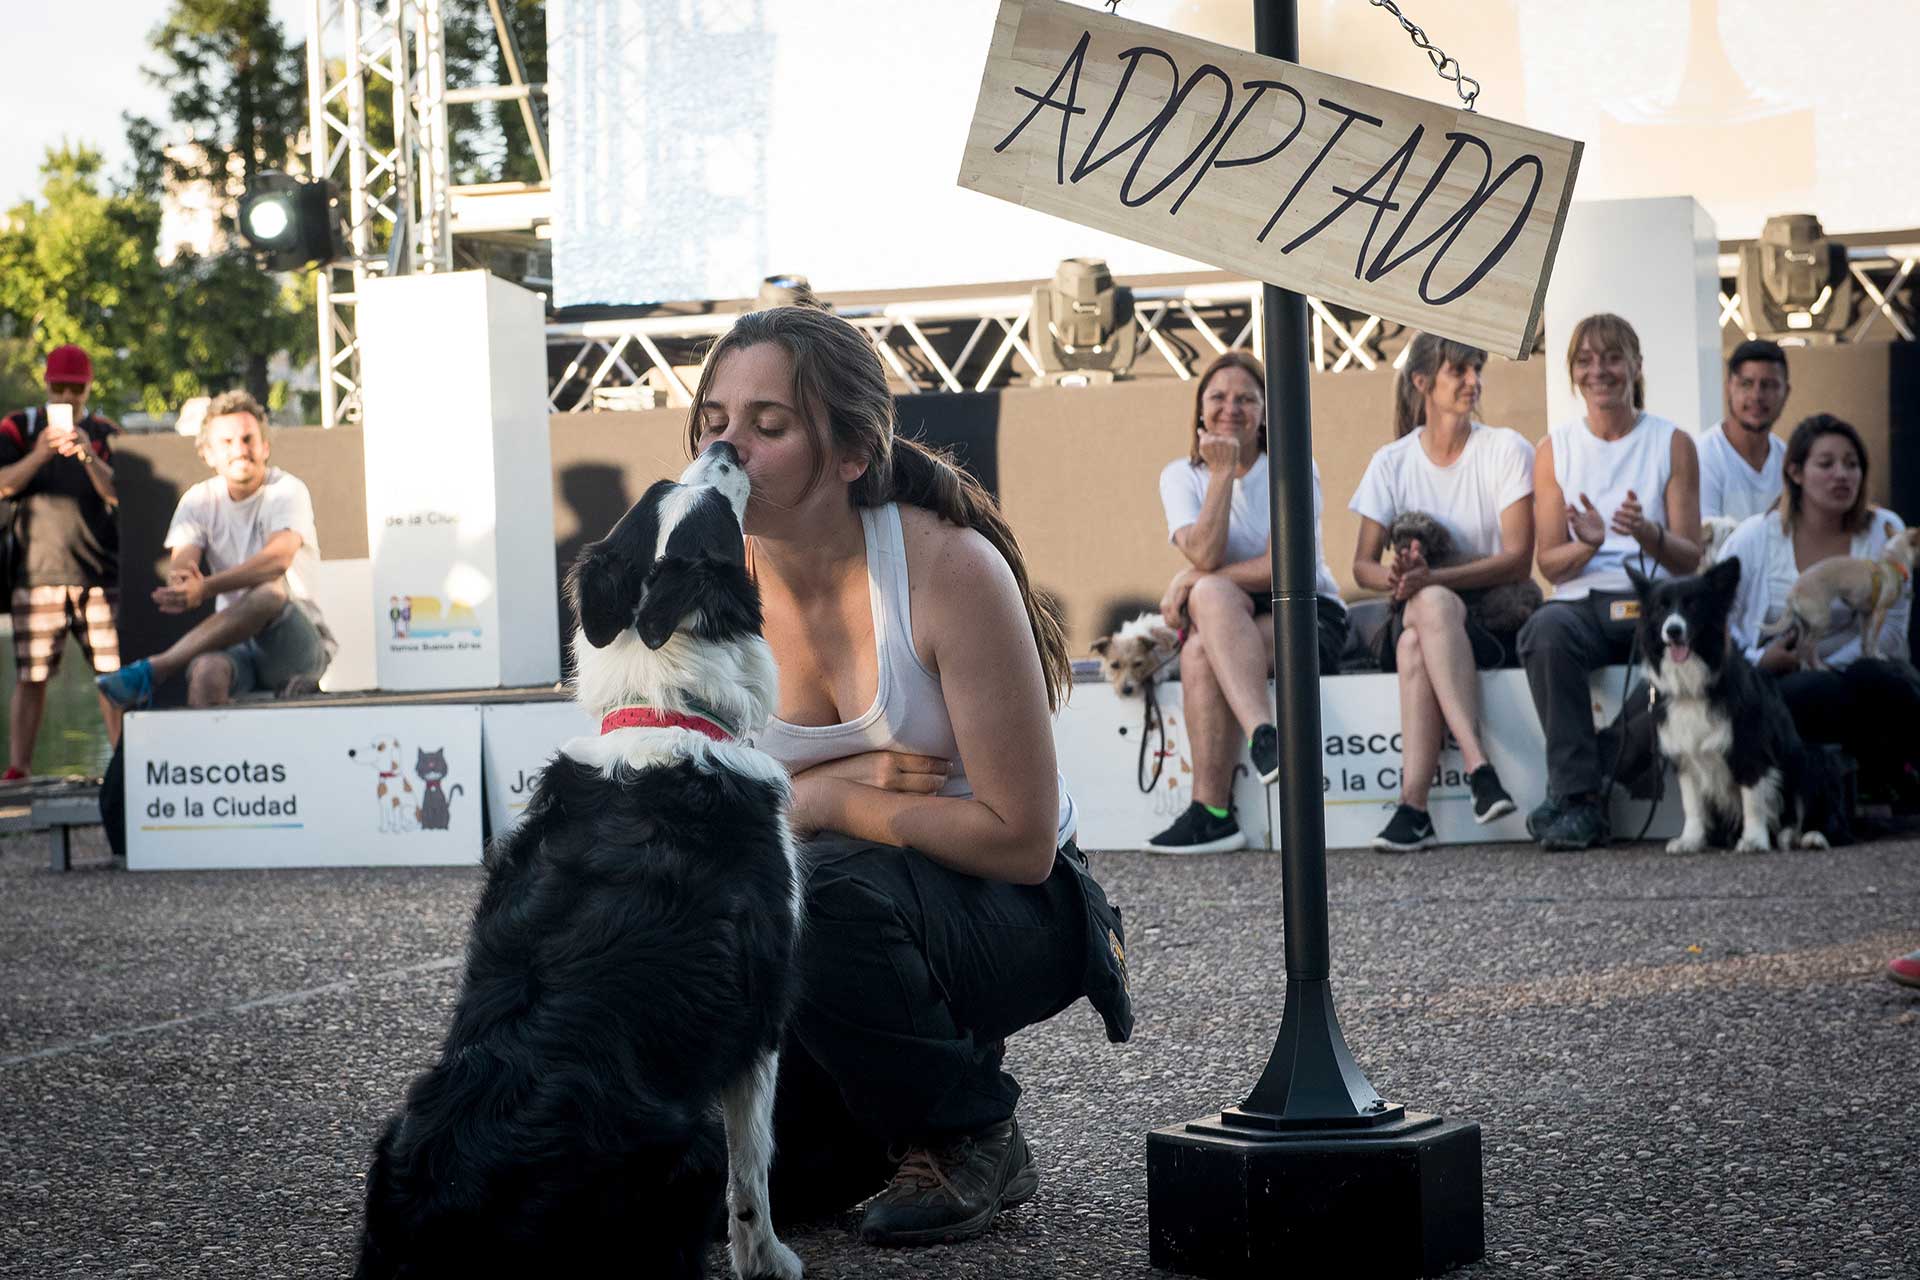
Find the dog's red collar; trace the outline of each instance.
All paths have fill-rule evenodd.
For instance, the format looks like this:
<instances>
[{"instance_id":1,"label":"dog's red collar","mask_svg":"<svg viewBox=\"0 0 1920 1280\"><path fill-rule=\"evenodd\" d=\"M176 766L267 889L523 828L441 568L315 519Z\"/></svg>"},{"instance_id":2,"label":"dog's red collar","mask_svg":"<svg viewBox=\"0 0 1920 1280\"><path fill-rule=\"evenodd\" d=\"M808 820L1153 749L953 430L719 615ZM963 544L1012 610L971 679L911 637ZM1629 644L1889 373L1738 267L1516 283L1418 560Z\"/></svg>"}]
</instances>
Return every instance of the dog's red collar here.
<instances>
[{"instance_id":1,"label":"dog's red collar","mask_svg":"<svg viewBox=\"0 0 1920 1280\"><path fill-rule=\"evenodd\" d=\"M379 777L383 779L392 778L399 776L399 771L383 771L379 772Z\"/></svg>"},{"instance_id":2,"label":"dog's red collar","mask_svg":"<svg viewBox=\"0 0 1920 1280\"><path fill-rule=\"evenodd\" d=\"M616 709L603 718L601 729L602 734L629 727L672 728L685 728L699 732L717 742L732 741L732 735L714 721L698 715L669 711L647 706L629 706Z\"/></svg>"}]
</instances>

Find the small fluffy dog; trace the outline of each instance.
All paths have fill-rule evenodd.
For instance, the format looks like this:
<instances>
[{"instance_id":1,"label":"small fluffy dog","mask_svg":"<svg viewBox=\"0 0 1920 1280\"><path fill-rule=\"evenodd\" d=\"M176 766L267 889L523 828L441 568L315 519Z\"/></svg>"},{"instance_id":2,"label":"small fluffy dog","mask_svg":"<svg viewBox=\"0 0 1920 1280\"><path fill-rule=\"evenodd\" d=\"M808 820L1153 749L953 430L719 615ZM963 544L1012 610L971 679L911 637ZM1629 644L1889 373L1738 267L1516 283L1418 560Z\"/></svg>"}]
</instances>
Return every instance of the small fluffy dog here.
<instances>
[{"instance_id":1,"label":"small fluffy dog","mask_svg":"<svg viewBox=\"0 0 1920 1280\"><path fill-rule=\"evenodd\" d=\"M1702 556L1699 567L1703 571L1718 561L1727 540L1740 523L1737 518L1726 516L1702 517Z\"/></svg>"},{"instance_id":2,"label":"small fluffy dog","mask_svg":"<svg viewBox=\"0 0 1920 1280\"><path fill-rule=\"evenodd\" d=\"M1877 658L1879 637L1887 615L1910 587L1916 558L1920 556L1920 527L1902 531L1888 540L1879 560L1854 557L1828 559L1804 571L1794 583L1781 617L1761 630L1763 638L1795 630L1794 652L1804 669L1825 669L1817 649L1832 626L1835 606L1844 604L1861 623L1861 656Z\"/></svg>"},{"instance_id":3,"label":"small fluffy dog","mask_svg":"<svg viewBox=\"0 0 1920 1280\"><path fill-rule=\"evenodd\" d=\"M1539 586L1529 578L1469 592L1468 608L1475 620L1492 632L1509 635L1517 632L1544 599ZM1397 556L1404 556L1414 542L1418 541L1427 564L1434 568L1444 567L1462 559L1449 531L1433 517L1423 512L1404 512L1394 518L1387 531L1387 544ZM1405 605L1397 601L1393 607L1396 612Z\"/></svg>"},{"instance_id":4,"label":"small fluffy dog","mask_svg":"<svg viewBox=\"0 0 1920 1280\"><path fill-rule=\"evenodd\" d=\"M1178 671L1179 634L1166 624L1159 612L1144 612L1110 635L1095 639L1090 651L1101 659L1104 674L1120 697L1131 697L1141 692L1150 684L1157 685L1173 677Z\"/></svg>"},{"instance_id":5,"label":"small fluffy dog","mask_svg":"<svg viewBox=\"0 0 1920 1280\"><path fill-rule=\"evenodd\" d=\"M656 483L605 538L583 549L568 580L578 620L576 698L602 720L601 735L568 741L542 772L522 825L493 845L467 951L465 981L438 1062L417 1079L380 1138L369 1175L359 1277L701 1276L725 1186L732 1267L739 1276L797 1280L803 1264L773 1233L766 1197L779 1043L792 996L791 964L800 917L800 886L785 817L790 785L781 765L737 738L765 723L776 707L776 672L761 633L760 595L745 568L741 518L750 487L736 452L724 442L710 447L679 480Z\"/></svg>"},{"instance_id":6,"label":"small fluffy dog","mask_svg":"<svg viewBox=\"0 0 1920 1280\"><path fill-rule=\"evenodd\" d=\"M1760 676L1728 637L1727 620L1740 577L1741 562L1729 559L1699 576L1651 582L1632 568L1627 569L1642 607L1637 640L1657 695L1654 716L1660 750L1678 773L1684 810L1683 831L1666 845L1669 852L1688 853L1713 845L1755 852L1778 848L1824 848L1846 828L1841 785L1825 754L1801 741L1787 708L1772 682Z\"/></svg>"}]
</instances>

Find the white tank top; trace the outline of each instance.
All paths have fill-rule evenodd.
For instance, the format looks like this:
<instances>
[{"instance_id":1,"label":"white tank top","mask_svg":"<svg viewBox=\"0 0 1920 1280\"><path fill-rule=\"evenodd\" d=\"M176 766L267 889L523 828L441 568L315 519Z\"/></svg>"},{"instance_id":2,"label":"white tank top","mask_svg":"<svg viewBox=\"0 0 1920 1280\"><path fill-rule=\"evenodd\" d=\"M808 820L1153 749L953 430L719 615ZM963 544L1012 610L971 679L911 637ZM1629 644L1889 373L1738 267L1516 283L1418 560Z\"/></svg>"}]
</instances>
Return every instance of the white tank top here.
<instances>
[{"instance_id":1,"label":"white tank top","mask_svg":"<svg viewBox=\"0 0 1920 1280\"><path fill-rule=\"evenodd\" d=\"M1630 432L1616 440L1603 440L1589 428L1583 416L1550 429L1555 474L1568 512L1580 509L1580 496L1586 495L1607 523L1632 489L1647 519L1666 525L1666 489L1671 474L1672 436L1680 428L1671 421L1642 412ZM1553 599L1578 601L1594 591L1631 591L1625 567L1630 563L1650 577L1668 576L1650 555L1642 557L1640 545L1630 536L1609 530L1605 540L1577 577L1556 585Z\"/></svg>"},{"instance_id":2,"label":"white tank top","mask_svg":"<svg viewBox=\"0 0 1920 1280\"><path fill-rule=\"evenodd\" d=\"M795 774L824 762L876 750L888 750L946 759L953 767L939 795L970 798L973 792L956 744L940 681L922 665L913 643L908 569L898 505L859 509L865 542L869 596L878 670L876 697L871 707L857 719L826 726L793 725L773 716L755 744ZM1061 844L1075 833L1077 816L1063 776L1059 778L1058 839Z\"/></svg>"}]
</instances>

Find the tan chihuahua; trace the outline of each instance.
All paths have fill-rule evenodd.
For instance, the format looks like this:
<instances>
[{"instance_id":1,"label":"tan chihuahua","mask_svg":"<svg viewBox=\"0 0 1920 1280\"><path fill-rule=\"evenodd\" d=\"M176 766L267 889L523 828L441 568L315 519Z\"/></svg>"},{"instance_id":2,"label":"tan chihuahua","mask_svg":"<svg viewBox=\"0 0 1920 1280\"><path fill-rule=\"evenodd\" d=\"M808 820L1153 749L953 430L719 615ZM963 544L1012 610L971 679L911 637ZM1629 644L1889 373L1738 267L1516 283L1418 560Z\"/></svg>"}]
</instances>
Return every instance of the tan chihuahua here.
<instances>
[{"instance_id":1,"label":"tan chihuahua","mask_svg":"<svg viewBox=\"0 0 1920 1280\"><path fill-rule=\"evenodd\" d=\"M1862 657L1877 658L1879 637L1887 615L1909 587L1916 558L1920 558L1920 527L1907 529L1887 541L1880 560L1853 557L1828 559L1802 573L1789 594L1782 617L1761 629L1762 638L1794 630L1794 652L1804 669L1826 669L1817 648L1831 626L1833 605L1843 602L1861 622Z\"/></svg>"}]
</instances>

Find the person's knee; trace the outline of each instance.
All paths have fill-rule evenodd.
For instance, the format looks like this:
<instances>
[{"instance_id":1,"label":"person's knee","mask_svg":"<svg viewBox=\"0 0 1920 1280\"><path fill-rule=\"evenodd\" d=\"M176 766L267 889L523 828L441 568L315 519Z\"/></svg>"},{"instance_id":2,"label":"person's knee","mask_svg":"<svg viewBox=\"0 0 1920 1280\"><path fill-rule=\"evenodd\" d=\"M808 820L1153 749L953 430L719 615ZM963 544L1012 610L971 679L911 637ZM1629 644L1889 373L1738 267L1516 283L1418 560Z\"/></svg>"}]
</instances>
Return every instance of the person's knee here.
<instances>
[{"instance_id":1,"label":"person's knee","mask_svg":"<svg viewBox=\"0 0 1920 1280\"><path fill-rule=\"evenodd\" d=\"M1403 677L1416 677L1424 674L1424 656L1419 634L1410 628L1402 631L1396 645L1396 668Z\"/></svg>"},{"instance_id":2,"label":"person's knee","mask_svg":"<svg viewBox=\"0 0 1920 1280\"><path fill-rule=\"evenodd\" d=\"M1183 685L1210 682L1213 678L1211 650L1202 634L1197 630L1192 630L1180 650L1179 661L1180 680Z\"/></svg>"},{"instance_id":3,"label":"person's knee","mask_svg":"<svg viewBox=\"0 0 1920 1280\"><path fill-rule=\"evenodd\" d=\"M189 706L200 707L223 704L229 700L234 676L232 661L223 654L202 654L192 660L187 671Z\"/></svg>"},{"instance_id":4,"label":"person's knee","mask_svg":"<svg viewBox=\"0 0 1920 1280\"><path fill-rule=\"evenodd\" d=\"M1237 609L1250 612L1251 604L1247 593L1223 575L1209 574L1198 580L1189 592L1188 612L1196 617L1215 616L1228 609Z\"/></svg>"},{"instance_id":5,"label":"person's knee","mask_svg":"<svg viewBox=\"0 0 1920 1280\"><path fill-rule=\"evenodd\" d=\"M276 619L284 609L290 599L284 579L275 579L269 582L259 584L249 589L231 606L232 610L262 627Z\"/></svg>"},{"instance_id":6,"label":"person's knee","mask_svg":"<svg viewBox=\"0 0 1920 1280\"><path fill-rule=\"evenodd\" d=\"M1422 589L1408 600L1405 607L1405 622L1408 627L1425 630L1440 627L1459 627L1465 625L1465 606L1459 595L1445 586L1429 586Z\"/></svg>"},{"instance_id":7,"label":"person's knee","mask_svg":"<svg viewBox=\"0 0 1920 1280\"><path fill-rule=\"evenodd\" d=\"M1557 609L1543 608L1536 611L1522 626L1518 635L1518 651L1523 663L1529 662L1537 655L1550 653L1559 647L1559 643L1563 638L1564 629Z\"/></svg>"}]
</instances>

